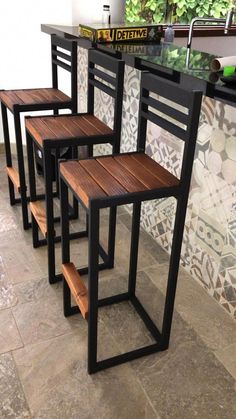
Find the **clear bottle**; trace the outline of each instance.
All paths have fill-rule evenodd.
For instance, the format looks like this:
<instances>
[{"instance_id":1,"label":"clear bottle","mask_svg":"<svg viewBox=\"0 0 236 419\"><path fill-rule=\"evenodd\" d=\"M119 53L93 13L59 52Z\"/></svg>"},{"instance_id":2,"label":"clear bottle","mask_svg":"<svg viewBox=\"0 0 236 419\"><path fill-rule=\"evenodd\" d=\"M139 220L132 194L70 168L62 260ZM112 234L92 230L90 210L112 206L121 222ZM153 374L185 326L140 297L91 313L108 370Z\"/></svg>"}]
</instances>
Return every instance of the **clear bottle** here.
<instances>
[{"instance_id":1,"label":"clear bottle","mask_svg":"<svg viewBox=\"0 0 236 419\"><path fill-rule=\"evenodd\" d=\"M165 43L173 43L174 39L175 32L173 28L173 25L171 24L169 24L166 29L165 31L164 40Z\"/></svg>"},{"instance_id":2,"label":"clear bottle","mask_svg":"<svg viewBox=\"0 0 236 419\"><path fill-rule=\"evenodd\" d=\"M104 24L105 24L109 25L111 22L110 5L103 5L102 22Z\"/></svg>"}]
</instances>

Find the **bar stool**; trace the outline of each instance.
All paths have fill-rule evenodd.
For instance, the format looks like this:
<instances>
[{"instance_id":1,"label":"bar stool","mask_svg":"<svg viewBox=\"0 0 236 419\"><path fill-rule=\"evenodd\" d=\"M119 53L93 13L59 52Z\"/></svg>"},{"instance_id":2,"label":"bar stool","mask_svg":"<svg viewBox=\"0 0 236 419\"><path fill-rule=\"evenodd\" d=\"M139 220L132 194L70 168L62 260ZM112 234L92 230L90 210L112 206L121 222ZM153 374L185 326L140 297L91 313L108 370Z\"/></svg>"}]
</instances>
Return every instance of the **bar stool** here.
<instances>
[{"instance_id":1,"label":"bar stool","mask_svg":"<svg viewBox=\"0 0 236 419\"><path fill-rule=\"evenodd\" d=\"M71 160L60 163L61 210L62 224L62 259L64 311L65 316L69 316L77 312L81 312L82 316L88 320L88 373L92 373L142 356L167 349L169 342L178 272L185 217L196 141L201 103L202 92L196 91L190 91L162 78L147 73L142 75L137 152L86 159L78 161ZM172 247L170 261L162 330L158 329L135 294L141 205L143 201L168 197L174 196L177 201ZM125 204L133 204L133 210L128 287L128 292L98 300L98 267L99 245L99 209L115 207ZM129 299L154 339L155 343L123 354L99 361L97 359L97 335L98 307L121 302ZM70 260L69 232L68 226L68 190L70 190L87 211L89 219L89 260L88 291L81 277L82 272ZM175 135L184 142L184 148L180 180L156 162L145 153L147 121L154 123ZM71 293L78 306L71 307Z\"/></svg>"},{"instance_id":2,"label":"bar stool","mask_svg":"<svg viewBox=\"0 0 236 419\"><path fill-rule=\"evenodd\" d=\"M27 189L25 175L24 160L22 142L22 136L20 118L20 114L24 112L44 110L53 110L56 115L59 109L69 109L73 112L77 112L77 42L60 38L55 35L51 35L51 42L52 68L52 88L27 89L19 90L4 90L0 91L0 96L4 138L6 158L6 171L8 176L10 205L21 203L24 230L30 227L28 218L27 201ZM71 73L71 98L58 89L58 66ZM15 132L18 170L13 166L8 121L7 108L13 115ZM21 198L15 198L15 187Z\"/></svg>"},{"instance_id":3,"label":"bar stool","mask_svg":"<svg viewBox=\"0 0 236 419\"><path fill-rule=\"evenodd\" d=\"M60 240L60 236L55 237L54 226L53 195L51 154L54 149L56 154L61 148L68 147L74 147L87 145L89 149L89 154L92 155L94 144L110 143L114 152L118 153L120 148L120 140L123 94L124 62L94 49L90 49L88 55L88 113L39 117L27 117L25 122L26 128L27 147L29 174L30 196L30 207L32 218L32 228L33 246L36 248L46 242L48 250L48 272L49 282L52 283L61 279L61 274L56 275L55 270L55 242ZM114 110L113 130L94 115L94 102L95 88L99 89L113 98ZM43 156L45 176L46 212L37 198L33 152L33 142L41 151ZM110 233L108 247L108 255L101 246L100 249L100 254L104 261L101 267L113 267L113 247L116 212L116 209L112 209L110 216ZM71 239L86 236L87 236L87 227L84 231L69 235ZM45 238L44 240L39 240L38 234L40 229Z\"/></svg>"}]
</instances>

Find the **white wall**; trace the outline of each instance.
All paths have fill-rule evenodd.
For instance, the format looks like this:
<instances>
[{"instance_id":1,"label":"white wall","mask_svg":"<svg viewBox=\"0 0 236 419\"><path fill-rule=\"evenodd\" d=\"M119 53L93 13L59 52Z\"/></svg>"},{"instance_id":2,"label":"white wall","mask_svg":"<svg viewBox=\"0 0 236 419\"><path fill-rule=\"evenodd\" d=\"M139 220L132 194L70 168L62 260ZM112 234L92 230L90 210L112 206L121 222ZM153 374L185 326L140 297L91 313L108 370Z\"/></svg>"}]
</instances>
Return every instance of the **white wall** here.
<instances>
[{"instance_id":1,"label":"white wall","mask_svg":"<svg viewBox=\"0 0 236 419\"><path fill-rule=\"evenodd\" d=\"M192 41L192 48L201 51L210 53L215 55L224 56L236 55L236 41L234 36L223 36L221 37L194 37ZM180 46L187 46L187 38L175 38L174 43Z\"/></svg>"},{"instance_id":2,"label":"white wall","mask_svg":"<svg viewBox=\"0 0 236 419\"><path fill-rule=\"evenodd\" d=\"M104 3L110 5L111 15L111 22L114 23L122 22L124 20L125 0L72 0L72 17L73 25L77 25L80 23L87 23L91 22L96 23L101 23L102 19L102 7Z\"/></svg>"},{"instance_id":3,"label":"white wall","mask_svg":"<svg viewBox=\"0 0 236 419\"><path fill-rule=\"evenodd\" d=\"M0 72L0 89L28 88L37 87L51 87L50 37L46 34L42 33L40 27L41 23L49 23L66 24L71 25L72 21L72 0L0 0L0 55L1 59ZM2 142L2 128L0 125L0 142ZM14 134L12 127L11 123L11 133Z\"/></svg>"}]
</instances>

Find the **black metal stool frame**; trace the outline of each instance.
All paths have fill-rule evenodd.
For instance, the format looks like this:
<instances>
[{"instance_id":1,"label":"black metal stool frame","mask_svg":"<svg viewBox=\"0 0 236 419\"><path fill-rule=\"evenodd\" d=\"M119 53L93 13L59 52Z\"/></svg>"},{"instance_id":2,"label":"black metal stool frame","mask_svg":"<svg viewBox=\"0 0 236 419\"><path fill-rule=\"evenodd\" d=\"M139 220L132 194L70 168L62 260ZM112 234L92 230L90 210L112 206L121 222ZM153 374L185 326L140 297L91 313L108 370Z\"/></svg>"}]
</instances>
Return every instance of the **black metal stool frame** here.
<instances>
[{"instance_id":1,"label":"black metal stool frame","mask_svg":"<svg viewBox=\"0 0 236 419\"><path fill-rule=\"evenodd\" d=\"M62 274L55 274L55 243L61 240L61 236L55 237L54 233L53 200L52 177L51 152L53 150L57 151L65 147L73 147L76 151L78 146L88 145L90 156L93 152L92 147L97 144L111 144L114 153L118 153L120 149L120 143L122 112L123 96L124 66L124 61L114 58L94 49L89 49L88 77L88 113L68 114L67 119L76 115L83 115L94 114L94 91L95 87L103 91L114 98L114 109L113 134L99 135L94 135L89 137L71 138L57 140L55 139L47 139L43 141L43 148L39 145L26 129L27 150L29 174L30 196L30 201L32 202L37 200L35 180L35 171L33 155L33 142L35 142L41 151L43 156L45 179L46 212L47 220L47 236L46 240L39 240L38 235L39 227L32 213L32 230L33 244L34 248L47 244L48 250L48 274L50 283L54 283L62 279ZM100 264L100 269L111 268L114 266L114 248L116 217L116 208L112 208L110 211L108 243L108 253L99 244L99 253L104 262ZM70 234L70 239L74 239L88 236L88 227L86 224L86 230ZM98 65L114 73L116 77L111 77L94 66ZM104 81L113 86L113 88L103 82ZM74 209L77 203L74 199ZM83 272L88 272L86 267ZM61 116L56 114L56 118ZM25 118L31 118L30 116Z\"/></svg>"},{"instance_id":2,"label":"black metal stool frame","mask_svg":"<svg viewBox=\"0 0 236 419\"><path fill-rule=\"evenodd\" d=\"M196 91L190 91L180 88L172 82L164 81L159 77L143 73L141 81L141 89L137 153L145 151L147 122L148 120L167 130L185 142L180 180L180 184L177 186L142 192L90 200L87 210L89 218L89 243L88 298L89 303L88 320L88 370L89 374L156 352L166 350L169 344L177 282L184 226L192 169L200 113L202 92ZM167 284L162 330L159 331L135 294L137 268L141 202L170 196L174 196L177 201L174 229ZM99 300L98 295L98 276L99 212L101 208L111 207L133 203L133 213L131 237L130 258L128 292ZM97 361L97 335L98 307L112 304L129 299L137 312L152 335L156 342L150 345L99 361ZM62 264L70 263L68 205L68 188L81 203L81 200L61 173L60 176L61 200L62 232ZM64 278L63 288L64 315L69 316L81 311L76 307L71 307L71 291ZM156 100L149 95L149 91L153 92L188 108L189 114L185 116L182 112ZM189 119L186 132L163 117L149 110L149 106L180 122L185 122ZM78 272L82 275L83 271L78 268Z\"/></svg>"},{"instance_id":3,"label":"black metal stool frame","mask_svg":"<svg viewBox=\"0 0 236 419\"><path fill-rule=\"evenodd\" d=\"M8 178L10 205L14 205L20 203L22 207L23 226L26 231L30 226L28 215L27 203L30 199L27 195L27 189L25 173L24 158L22 142L22 135L20 118L20 114L24 112L28 112L52 110L56 116L58 113L59 109L69 109L73 112L77 112L77 42L61 38L55 35L51 35L52 74L52 87L56 89L58 88L58 66L61 67L67 71L71 72L71 101L60 103L56 103L24 105L13 105L13 111L14 125L16 140L16 146L18 165L19 180L20 186L17 192L20 194L20 198L15 198L15 193L14 184L8 175ZM1 107L3 127L6 161L7 167L12 167L12 158L7 110L7 107L5 103L1 102ZM57 49L59 47L68 50L71 54L70 56ZM38 199L44 199L46 195L38 195ZM69 64L64 62L60 58L66 60Z\"/></svg>"}]
</instances>

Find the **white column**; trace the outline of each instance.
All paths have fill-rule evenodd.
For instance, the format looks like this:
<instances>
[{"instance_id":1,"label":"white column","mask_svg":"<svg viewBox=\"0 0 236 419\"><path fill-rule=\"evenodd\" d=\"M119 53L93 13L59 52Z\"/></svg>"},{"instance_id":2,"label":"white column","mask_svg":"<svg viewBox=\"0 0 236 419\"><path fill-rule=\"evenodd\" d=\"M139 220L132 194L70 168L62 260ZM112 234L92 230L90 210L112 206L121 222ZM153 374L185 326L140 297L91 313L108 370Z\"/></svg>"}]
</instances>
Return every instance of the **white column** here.
<instances>
[{"instance_id":1,"label":"white column","mask_svg":"<svg viewBox=\"0 0 236 419\"><path fill-rule=\"evenodd\" d=\"M110 5L111 13L111 23L119 23L124 21L125 0L72 0L72 21L75 26L81 23L102 23L102 7L104 3Z\"/></svg>"}]
</instances>

